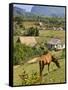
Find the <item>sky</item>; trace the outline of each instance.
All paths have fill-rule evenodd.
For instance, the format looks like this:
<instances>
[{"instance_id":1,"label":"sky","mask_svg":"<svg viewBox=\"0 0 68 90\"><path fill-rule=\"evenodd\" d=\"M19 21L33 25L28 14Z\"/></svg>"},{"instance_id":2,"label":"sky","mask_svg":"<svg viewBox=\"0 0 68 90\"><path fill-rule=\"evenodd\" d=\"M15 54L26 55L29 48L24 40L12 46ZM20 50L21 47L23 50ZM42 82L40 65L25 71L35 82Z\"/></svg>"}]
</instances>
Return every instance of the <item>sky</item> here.
<instances>
[{"instance_id":1,"label":"sky","mask_svg":"<svg viewBox=\"0 0 68 90\"><path fill-rule=\"evenodd\" d=\"M23 9L24 9L28 12L30 12L33 6L34 5L26 5L18 4L14 4L14 8L15 6Z\"/></svg>"}]
</instances>

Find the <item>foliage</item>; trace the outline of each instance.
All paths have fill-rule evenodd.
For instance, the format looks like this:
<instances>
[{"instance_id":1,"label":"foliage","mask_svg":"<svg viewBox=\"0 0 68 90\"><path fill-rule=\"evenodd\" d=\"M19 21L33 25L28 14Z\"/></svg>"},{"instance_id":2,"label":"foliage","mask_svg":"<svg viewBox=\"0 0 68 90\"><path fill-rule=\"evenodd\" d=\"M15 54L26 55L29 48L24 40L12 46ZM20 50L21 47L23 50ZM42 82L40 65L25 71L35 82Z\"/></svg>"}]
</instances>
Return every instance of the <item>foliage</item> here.
<instances>
[{"instance_id":1,"label":"foliage","mask_svg":"<svg viewBox=\"0 0 68 90\"><path fill-rule=\"evenodd\" d=\"M22 45L18 43L16 45L15 43L14 50L13 63L15 65L20 64L20 62L23 58L24 54L22 49Z\"/></svg>"},{"instance_id":2,"label":"foliage","mask_svg":"<svg viewBox=\"0 0 68 90\"><path fill-rule=\"evenodd\" d=\"M24 36L39 36L40 34L39 32L40 29L43 29L43 27L47 29L52 30L53 29L53 27L59 28L60 27L62 28L65 29L65 21L64 18L59 18L59 17L44 17L43 16L41 17L41 16L36 16L36 18L34 16L30 18L26 18L25 16L16 16L13 18L13 23L15 23L15 25L14 25L14 35L24 35ZM43 27L41 28L37 25L35 23L39 23L40 20L43 23ZM26 24L26 22L30 22ZM32 27L33 25L34 27ZM31 23L31 25L30 24ZM31 27L29 28L29 27ZM37 27L39 27L37 28ZM33 23L33 24L32 24ZM30 25L30 26L29 25ZM38 30L39 29L39 30ZM22 32L22 33L21 33Z\"/></svg>"},{"instance_id":3,"label":"foliage","mask_svg":"<svg viewBox=\"0 0 68 90\"><path fill-rule=\"evenodd\" d=\"M23 78L20 78L20 74L21 76L25 70L25 74L28 74L28 77L26 81L26 85L33 85L31 84L35 85L40 84L39 76L40 78L39 73L39 63L35 63L33 64L27 64L15 66L13 66L14 73L13 78L14 78L13 83L14 86L24 85L23 84L22 82L25 82L21 79ZM65 59L60 59L59 62L61 66L62 67L58 69L54 63L51 63L50 67L50 71L48 75L48 67L46 64L44 69L43 72L43 76L41 84L47 84L51 83L49 84L54 83L64 83L65 81ZM31 75L35 73L36 73L36 75ZM33 79L31 78L36 78L37 76L37 79ZM24 67L24 71L23 69Z\"/></svg>"},{"instance_id":4,"label":"foliage","mask_svg":"<svg viewBox=\"0 0 68 90\"><path fill-rule=\"evenodd\" d=\"M18 25L22 23L23 21L23 17L19 16L15 16L17 17L14 17L14 21L17 22Z\"/></svg>"},{"instance_id":5,"label":"foliage","mask_svg":"<svg viewBox=\"0 0 68 90\"><path fill-rule=\"evenodd\" d=\"M22 60L27 60L27 58L28 58L32 55L32 51L33 52L31 48L25 45L20 43L16 43L14 47L14 64L20 64L20 62L24 61ZM30 52L29 53L29 51L30 51Z\"/></svg>"},{"instance_id":6,"label":"foliage","mask_svg":"<svg viewBox=\"0 0 68 90\"><path fill-rule=\"evenodd\" d=\"M22 44L18 42L16 42L14 46L14 53L13 60L13 64L16 65L20 64L36 56L42 55L44 52L44 51L48 50L44 47L46 46L38 45L37 45L33 47L27 46L24 44Z\"/></svg>"},{"instance_id":7,"label":"foliage","mask_svg":"<svg viewBox=\"0 0 68 90\"><path fill-rule=\"evenodd\" d=\"M33 71L35 72L32 71L31 75L29 76L27 72L23 69L23 71L21 75L19 75L20 79L21 77L22 85L30 85L35 83L39 81L39 77L37 72Z\"/></svg>"},{"instance_id":8,"label":"foliage","mask_svg":"<svg viewBox=\"0 0 68 90\"><path fill-rule=\"evenodd\" d=\"M21 35L22 29L18 30L20 29L16 29L15 31L14 29L14 33L15 37L17 34L18 36Z\"/></svg>"},{"instance_id":9,"label":"foliage","mask_svg":"<svg viewBox=\"0 0 68 90\"><path fill-rule=\"evenodd\" d=\"M23 71L21 75L19 75L22 81L22 85L26 85L28 77L28 75L24 69L23 70Z\"/></svg>"},{"instance_id":10,"label":"foliage","mask_svg":"<svg viewBox=\"0 0 68 90\"><path fill-rule=\"evenodd\" d=\"M65 58L65 49L63 49L62 52L61 57L62 59Z\"/></svg>"},{"instance_id":11,"label":"foliage","mask_svg":"<svg viewBox=\"0 0 68 90\"><path fill-rule=\"evenodd\" d=\"M24 25L23 24L23 18L18 16L16 16L15 18L14 16L14 21L13 25L14 35L22 35L22 33L25 29Z\"/></svg>"},{"instance_id":12,"label":"foliage","mask_svg":"<svg viewBox=\"0 0 68 90\"><path fill-rule=\"evenodd\" d=\"M27 36L39 36L39 30L37 28L31 27L25 31L24 35Z\"/></svg>"}]
</instances>

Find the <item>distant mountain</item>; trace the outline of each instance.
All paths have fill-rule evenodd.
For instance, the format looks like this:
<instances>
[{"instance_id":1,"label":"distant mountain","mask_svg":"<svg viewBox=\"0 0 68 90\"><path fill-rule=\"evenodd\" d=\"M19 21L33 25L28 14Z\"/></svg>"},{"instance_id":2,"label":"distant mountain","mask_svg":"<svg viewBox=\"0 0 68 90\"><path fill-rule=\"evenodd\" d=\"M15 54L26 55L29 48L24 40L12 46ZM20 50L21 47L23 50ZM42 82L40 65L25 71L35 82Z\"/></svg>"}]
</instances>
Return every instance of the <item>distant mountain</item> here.
<instances>
[{"instance_id":1,"label":"distant mountain","mask_svg":"<svg viewBox=\"0 0 68 90\"><path fill-rule=\"evenodd\" d=\"M36 16L33 14L35 13L27 12L25 11L27 10L17 7L13 7L13 15L16 16L17 15L22 16L22 15L26 17Z\"/></svg>"},{"instance_id":2,"label":"distant mountain","mask_svg":"<svg viewBox=\"0 0 68 90\"><path fill-rule=\"evenodd\" d=\"M65 8L61 7L53 7L49 6L51 7L47 6L34 6L33 8L32 6L31 12L26 12L26 10L18 7L14 7L13 10L13 12L14 16L19 15L23 15L28 17L35 16L39 15L39 16L43 15L44 16L53 16L64 17L65 13Z\"/></svg>"},{"instance_id":3,"label":"distant mountain","mask_svg":"<svg viewBox=\"0 0 68 90\"><path fill-rule=\"evenodd\" d=\"M19 15L21 15L25 14L26 10L25 12L25 9L22 9L17 7L13 7L13 12L14 16Z\"/></svg>"},{"instance_id":4,"label":"distant mountain","mask_svg":"<svg viewBox=\"0 0 68 90\"><path fill-rule=\"evenodd\" d=\"M33 8L32 6L31 12L35 14L48 16L55 16L64 17L65 13L65 8L63 7L57 7L45 6L34 6Z\"/></svg>"}]
</instances>

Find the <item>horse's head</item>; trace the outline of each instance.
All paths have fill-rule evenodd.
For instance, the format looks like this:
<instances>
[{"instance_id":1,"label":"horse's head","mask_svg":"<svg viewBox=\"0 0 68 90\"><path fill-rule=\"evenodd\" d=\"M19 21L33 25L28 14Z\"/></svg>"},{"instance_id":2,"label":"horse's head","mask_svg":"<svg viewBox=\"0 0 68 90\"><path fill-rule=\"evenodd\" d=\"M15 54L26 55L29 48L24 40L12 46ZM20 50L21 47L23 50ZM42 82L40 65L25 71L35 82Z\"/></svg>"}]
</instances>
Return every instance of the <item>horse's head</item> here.
<instances>
[{"instance_id":1,"label":"horse's head","mask_svg":"<svg viewBox=\"0 0 68 90\"><path fill-rule=\"evenodd\" d=\"M52 55L52 60L56 65L59 69L60 67L60 65L58 59L53 56Z\"/></svg>"}]
</instances>

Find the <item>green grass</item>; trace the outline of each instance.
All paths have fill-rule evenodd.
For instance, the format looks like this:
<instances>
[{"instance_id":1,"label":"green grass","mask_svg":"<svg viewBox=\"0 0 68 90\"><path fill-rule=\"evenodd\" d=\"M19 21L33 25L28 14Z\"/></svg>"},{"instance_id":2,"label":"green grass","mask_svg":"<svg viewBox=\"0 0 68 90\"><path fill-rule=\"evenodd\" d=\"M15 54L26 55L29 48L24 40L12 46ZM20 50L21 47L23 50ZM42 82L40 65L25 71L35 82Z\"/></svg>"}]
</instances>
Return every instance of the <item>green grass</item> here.
<instances>
[{"instance_id":1,"label":"green grass","mask_svg":"<svg viewBox=\"0 0 68 90\"><path fill-rule=\"evenodd\" d=\"M58 69L53 62L52 64L51 62L50 69L49 75L48 72L48 68L46 64L43 71L43 75L42 84L53 83L61 83L65 82L65 59L61 59L59 60L61 67L62 68ZM23 69L24 68L26 72L27 72L30 77L33 70L34 71L38 73L38 77L39 75L39 64L37 63L33 63L35 64L27 64L21 65L13 66L13 85L16 86L18 85L22 85L22 81L20 77L21 73L22 75ZM62 41L65 42L65 31L61 31L47 30L41 30L39 31L40 35L38 35L42 37L37 37L39 38L35 37L38 43L46 42L44 43L48 42L51 38L58 38ZM26 28L30 27L34 25L34 21L33 23L25 22L24 25L25 26L26 24ZM56 53L57 52L53 51L51 52L57 56L55 57L60 57L61 55L61 51ZM17 40L18 36L14 36L14 46ZM37 83L33 83L36 84L40 84L39 80ZM27 24L29 23L29 25Z\"/></svg>"},{"instance_id":2,"label":"green grass","mask_svg":"<svg viewBox=\"0 0 68 90\"><path fill-rule=\"evenodd\" d=\"M65 37L65 31L64 30L60 31L62 30L48 30L44 29L46 30L39 30L39 36L45 36L47 40L48 39L53 38L58 38L64 41ZM37 22L33 21L25 21L21 24L24 26L26 30L31 27L39 27L35 25ZM20 27L19 29L21 29ZM43 28L43 27L42 26L42 28ZM22 31L23 31L23 30L22 29Z\"/></svg>"},{"instance_id":3,"label":"green grass","mask_svg":"<svg viewBox=\"0 0 68 90\"><path fill-rule=\"evenodd\" d=\"M61 66L61 68L57 68L55 64L53 63L50 64L50 71L48 75L48 68L46 64L43 71L43 76L42 83L41 84L54 83L61 83L65 82L65 60L64 59L60 59L59 61ZM39 75L39 64L37 63L33 63L35 64L30 64L18 65L13 67L13 84L14 86L21 85L22 85L22 81L20 77L18 76L22 74L23 68L24 68L26 72L27 72L30 77L32 75L30 74L34 71L38 73L38 77ZM37 83L33 83L36 84L40 84L40 82L38 81Z\"/></svg>"},{"instance_id":4,"label":"green grass","mask_svg":"<svg viewBox=\"0 0 68 90\"><path fill-rule=\"evenodd\" d=\"M55 30L41 30L39 33L41 34L38 36L45 36L46 39L54 38L58 38L63 41L66 41L64 40L65 38L65 31L63 31L57 30L59 31Z\"/></svg>"},{"instance_id":5,"label":"green grass","mask_svg":"<svg viewBox=\"0 0 68 90\"><path fill-rule=\"evenodd\" d=\"M36 37L35 37L38 43L42 43L42 42L46 43L52 39L50 38L58 38L62 41L60 42L65 42L65 31L60 31L48 30L44 31L46 30L41 30L38 38ZM14 44L17 40L18 36L14 36Z\"/></svg>"}]
</instances>

